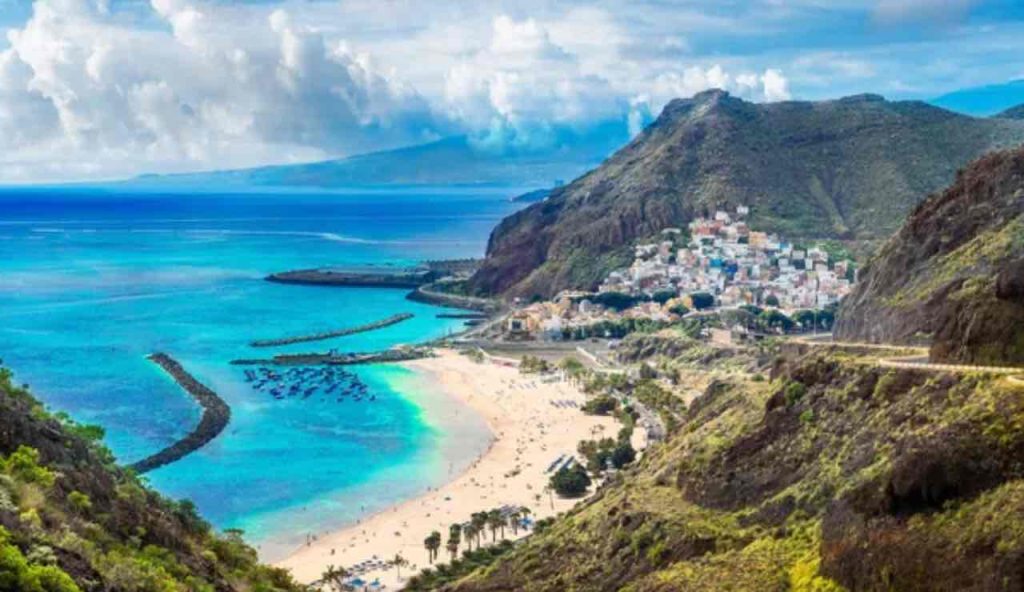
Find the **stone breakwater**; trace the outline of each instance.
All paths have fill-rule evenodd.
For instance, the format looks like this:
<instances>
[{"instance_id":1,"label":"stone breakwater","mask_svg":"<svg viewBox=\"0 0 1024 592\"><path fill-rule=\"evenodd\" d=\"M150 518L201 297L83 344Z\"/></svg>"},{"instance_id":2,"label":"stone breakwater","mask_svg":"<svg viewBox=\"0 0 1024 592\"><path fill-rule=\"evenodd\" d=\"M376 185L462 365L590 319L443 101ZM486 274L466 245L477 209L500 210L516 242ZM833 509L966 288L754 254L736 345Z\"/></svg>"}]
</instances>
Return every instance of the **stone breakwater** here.
<instances>
[{"instance_id":1,"label":"stone breakwater","mask_svg":"<svg viewBox=\"0 0 1024 592\"><path fill-rule=\"evenodd\" d=\"M264 278L270 282L276 283L321 286L395 288L406 288L413 289L433 281L437 278L436 273L425 269L380 270L364 271L351 271L328 269L309 269L275 273Z\"/></svg>"},{"instance_id":2,"label":"stone breakwater","mask_svg":"<svg viewBox=\"0 0 1024 592\"><path fill-rule=\"evenodd\" d=\"M269 359L238 359L231 361L231 365L290 366L338 366L401 362L419 359L433 356L432 351L425 347L401 347L377 352L353 353L325 353L281 354Z\"/></svg>"},{"instance_id":3,"label":"stone breakwater","mask_svg":"<svg viewBox=\"0 0 1024 592\"><path fill-rule=\"evenodd\" d=\"M165 353L155 353L148 357L174 379L177 384L196 400L203 409L202 417L198 425L186 436L168 447L155 454L129 466L137 473L142 474L170 464L201 448L218 436L230 422L231 412L230 408L217 394L194 378L175 360Z\"/></svg>"},{"instance_id":4,"label":"stone breakwater","mask_svg":"<svg viewBox=\"0 0 1024 592\"><path fill-rule=\"evenodd\" d=\"M258 348L280 346L308 342L319 341L361 333L383 328L403 322L414 317L412 313L401 313L373 322L358 326L340 330L309 335L275 339L251 341L250 346Z\"/></svg>"}]
</instances>

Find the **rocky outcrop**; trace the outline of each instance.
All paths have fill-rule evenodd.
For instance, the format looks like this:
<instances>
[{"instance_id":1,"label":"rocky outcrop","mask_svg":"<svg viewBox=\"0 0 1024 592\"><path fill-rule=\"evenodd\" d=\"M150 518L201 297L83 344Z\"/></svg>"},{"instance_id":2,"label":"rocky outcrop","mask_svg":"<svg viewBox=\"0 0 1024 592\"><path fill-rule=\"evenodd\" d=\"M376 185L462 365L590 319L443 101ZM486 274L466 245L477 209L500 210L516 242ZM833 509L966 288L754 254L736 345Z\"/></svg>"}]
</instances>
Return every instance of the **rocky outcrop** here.
<instances>
[{"instance_id":1,"label":"rocky outcrop","mask_svg":"<svg viewBox=\"0 0 1024 592\"><path fill-rule=\"evenodd\" d=\"M630 245L667 227L684 225L693 218L721 207L751 205L753 227L797 237L876 239L887 237L924 196L950 183L959 167L990 150L1024 141L1024 122L1005 119L975 119L917 102L890 102L872 94L825 102L749 103L720 91L709 91L688 99L671 101L652 125L597 169L552 192L551 197L505 219L492 233L485 262L470 284L475 293L526 297L550 296L565 288L588 288L598 283L610 269L628 262Z\"/></svg>"},{"instance_id":2,"label":"rocky outcrop","mask_svg":"<svg viewBox=\"0 0 1024 592\"><path fill-rule=\"evenodd\" d=\"M985 156L961 173L949 189L933 196L917 207L903 227L863 269L853 293L843 303L836 324L836 334L841 340L898 343L916 342L930 344L933 359L984 364L1024 364L1024 148Z\"/></svg>"}]
</instances>

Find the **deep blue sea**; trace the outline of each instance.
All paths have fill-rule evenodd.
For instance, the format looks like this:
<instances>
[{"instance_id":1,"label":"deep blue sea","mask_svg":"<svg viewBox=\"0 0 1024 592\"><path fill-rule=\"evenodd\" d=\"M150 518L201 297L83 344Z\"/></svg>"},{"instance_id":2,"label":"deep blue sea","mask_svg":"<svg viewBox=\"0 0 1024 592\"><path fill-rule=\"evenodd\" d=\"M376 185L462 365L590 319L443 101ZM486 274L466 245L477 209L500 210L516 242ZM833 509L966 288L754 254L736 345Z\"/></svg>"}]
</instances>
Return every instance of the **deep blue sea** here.
<instances>
[{"instance_id":1,"label":"deep blue sea","mask_svg":"<svg viewBox=\"0 0 1024 592\"><path fill-rule=\"evenodd\" d=\"M516 207L506 199L511 192L455 190L360 193L158 193L119 188L0 190L0 356L50 409L67 411L78 421L101 425L117 458L127 464L157 451L189 432L201 414L197 405L145 356L156 351L167 352L230 403L234 417L224 433L201 451L146 476L153 485L171 498L191 498L218 528L243 528L267 558L275 558L302 541L306 533L331 529L436 485L486 445L489 433L481 419L468 418L455 427L432 424L427 404L444 404L417 375L394 366L366 366L355 369L377 400L339 403L331 397L277 400L245 383L242 367L229 366L230 359L288 351L366 351L433 338L461 328L458 321L435 318L443 309L407 301L403 290L286 286L262 281L269 272L324 266L404 265L424 260L482 255L490 230ZM415 318L383 330L270 350L253 350L246 344L254 339L320 332L369 322L399 312L412 312Z\"/></svg>"}]
</instances>

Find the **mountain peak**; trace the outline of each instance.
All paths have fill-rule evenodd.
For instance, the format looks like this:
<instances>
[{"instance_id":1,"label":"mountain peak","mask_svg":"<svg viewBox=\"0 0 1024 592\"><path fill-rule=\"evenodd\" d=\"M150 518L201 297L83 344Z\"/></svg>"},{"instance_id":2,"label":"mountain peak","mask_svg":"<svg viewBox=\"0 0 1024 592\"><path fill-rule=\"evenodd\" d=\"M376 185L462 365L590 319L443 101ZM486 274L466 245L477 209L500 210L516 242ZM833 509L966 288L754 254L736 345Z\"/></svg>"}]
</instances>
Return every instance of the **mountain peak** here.
<instances>
[{"instance_id":1,"label":"mountain peak","mask_svg":"<svg viewBox=\"0 0 1024 592\"><path fill-rule=\"evenodd\" d=\"M750 103L718 89L670 102L653 125L596 169L553 193L551 197L501 222L491 237L487 259L471 283L475 292L527 297L552 295L565 288L591 288L626 259L631 245L668 227L683 227L691 220L721 207L750 206L752 227L797 239L873 240L889 235L921 199L953 181L957 169L988 151L1024 142L1024 122L956 116L939 108L911 102L889 102L877 95L860 95L836 101L768 103Z\"/></svg>"}]
</instances>

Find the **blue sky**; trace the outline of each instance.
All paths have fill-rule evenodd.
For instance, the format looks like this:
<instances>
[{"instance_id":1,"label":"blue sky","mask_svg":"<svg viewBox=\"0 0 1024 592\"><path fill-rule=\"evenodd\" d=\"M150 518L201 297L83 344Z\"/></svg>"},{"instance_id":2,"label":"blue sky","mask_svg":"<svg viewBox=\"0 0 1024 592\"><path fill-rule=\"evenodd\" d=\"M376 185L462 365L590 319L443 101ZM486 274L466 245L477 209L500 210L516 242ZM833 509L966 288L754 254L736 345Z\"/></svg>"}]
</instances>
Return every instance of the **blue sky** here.
<instances>
[{"instance_id":1,"label":"blue sky","mask_svg":"<svg viewBox=\"0 0 1024 592\"><path fill-rule=\"evenodd\" d=\"M488 2L464 0L270 0L246 2L218 0L0 0L0 27L8 31L0 42L0 182L93 178L313 160L427 141L453 134L470 134L484 150L554 150L563 141L612 122L633 133L670 99L718 86L750 100L823 99L863 92L881 93L891 98L931 98L957 89L1024 78L1024 2L1005 0L691 0L580 1L528 0Z\"/></svg>"}]
</instances>

